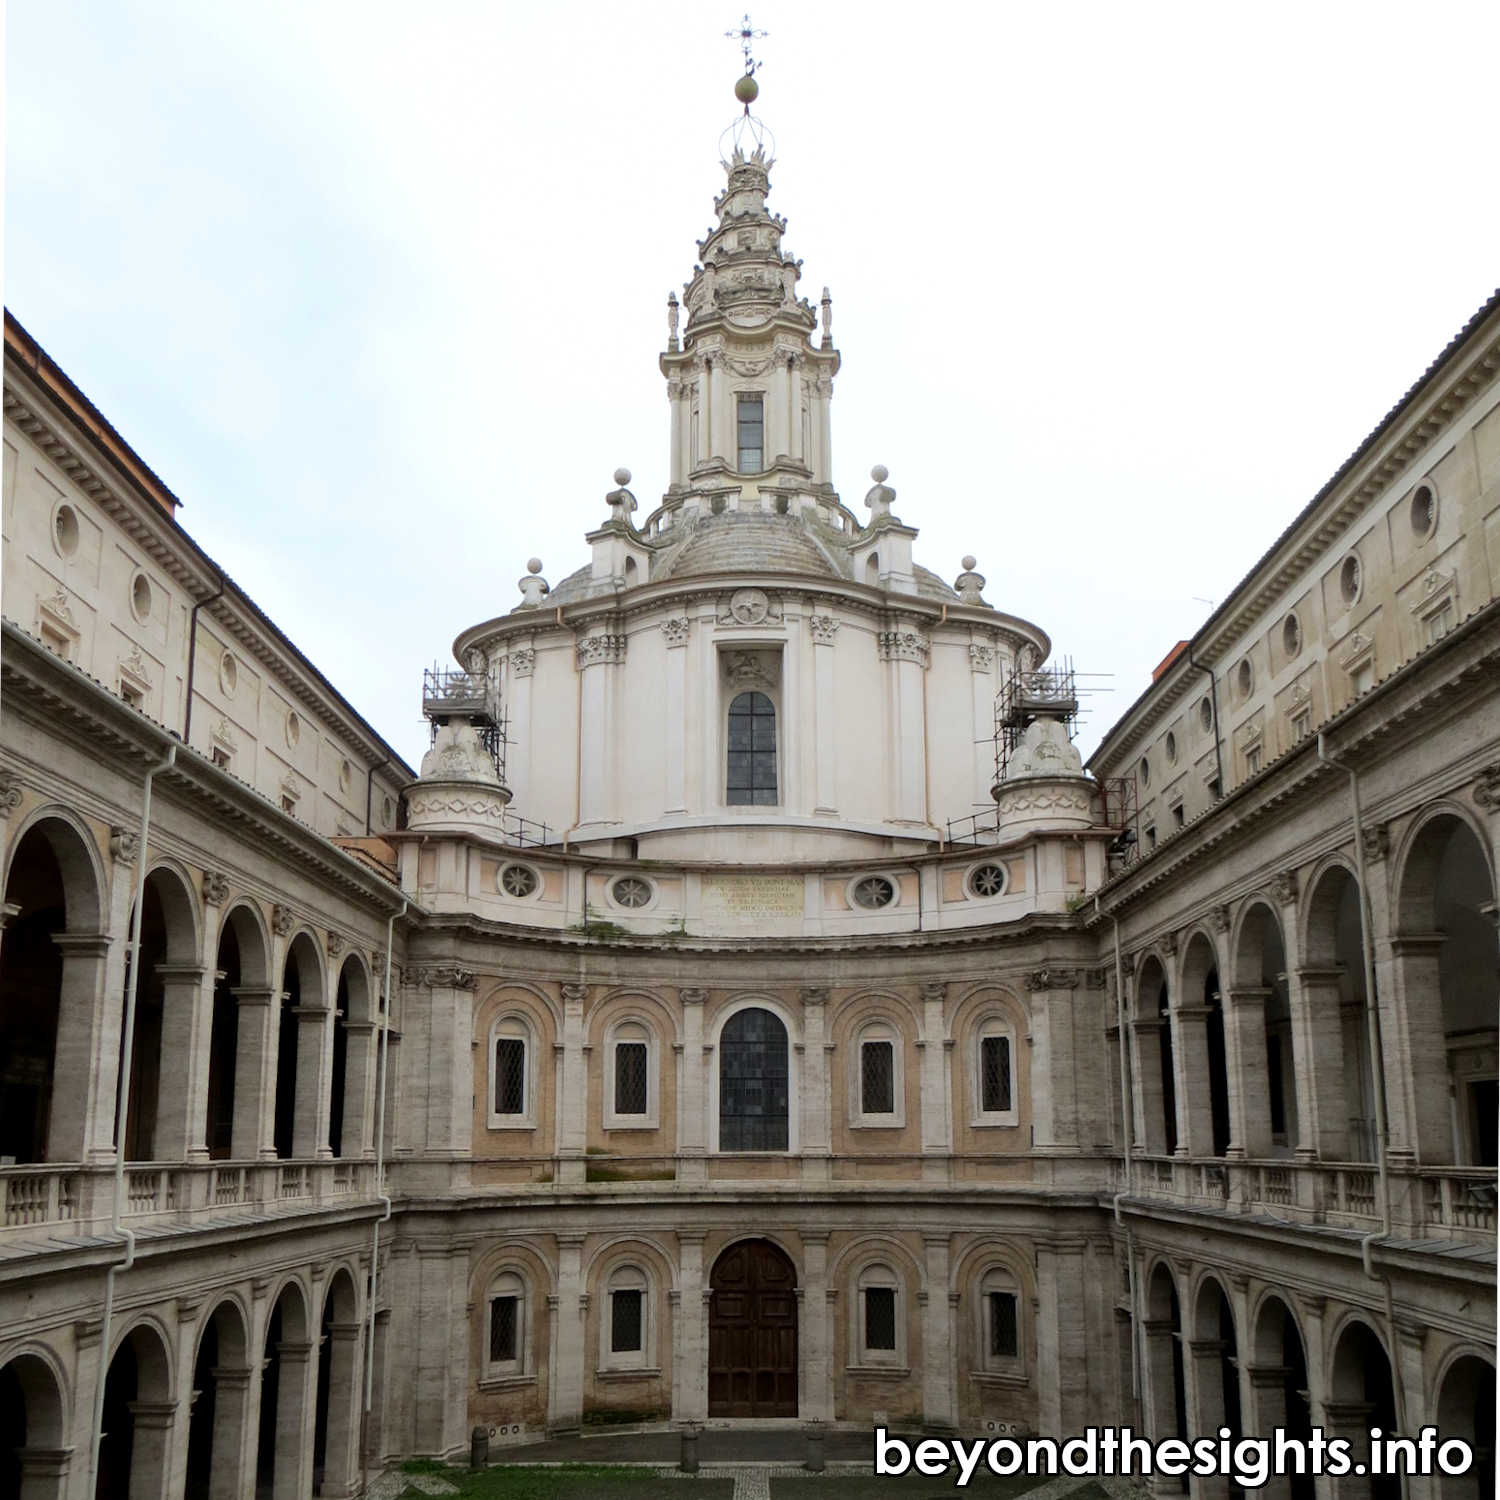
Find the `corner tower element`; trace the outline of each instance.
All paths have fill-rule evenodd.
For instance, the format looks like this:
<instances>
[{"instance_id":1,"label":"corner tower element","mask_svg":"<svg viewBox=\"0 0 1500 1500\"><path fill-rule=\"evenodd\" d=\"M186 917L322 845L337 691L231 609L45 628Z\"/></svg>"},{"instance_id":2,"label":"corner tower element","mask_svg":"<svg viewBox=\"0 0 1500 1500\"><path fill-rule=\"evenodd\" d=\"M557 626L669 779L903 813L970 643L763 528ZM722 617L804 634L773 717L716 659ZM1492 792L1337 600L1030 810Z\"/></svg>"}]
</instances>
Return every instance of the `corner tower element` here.
<instances>
[{"instance_id":1,"label":"corner tower element","mask_svg":"<svg viewBox=\"0 0 1500 1500\"><path fill-rule=\"evenodd\" d=\"M671 406L670 482L663 508L685 515L743 509L799 514L838 508L832 485L830 403L840 357L831 340L831 297L822 292L823 335L817 342L818 311L796 292L802 263L781 248L787 221L766 208L775 141L749 108L759 92L747 52L747 69L735 86L744 110L720 141L727 186L714 202L718 223L698 245L699 260L679 302L675 292L668 297L668 345L660 360ZM679 338L679 320L685 309L686 322Z\"/></svg>"}]
</instances>

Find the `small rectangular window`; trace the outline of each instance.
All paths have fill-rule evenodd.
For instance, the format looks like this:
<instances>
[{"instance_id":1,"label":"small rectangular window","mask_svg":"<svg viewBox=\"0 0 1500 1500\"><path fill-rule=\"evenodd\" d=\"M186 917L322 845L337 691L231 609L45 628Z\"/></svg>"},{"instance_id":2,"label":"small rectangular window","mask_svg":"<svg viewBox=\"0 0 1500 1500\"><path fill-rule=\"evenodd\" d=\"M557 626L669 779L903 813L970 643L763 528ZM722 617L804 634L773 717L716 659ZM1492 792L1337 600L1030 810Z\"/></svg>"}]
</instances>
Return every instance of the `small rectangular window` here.
<instances>
[{"instance_id":1,"label":"small rectangular window","mask_svg":"<svg viewBox=\"0 0 1500 1500\"><path fill-rule=\"evenodd\" d=\"M894 1091L894 1048L890 1041L876 1040L864 1042L861 1047L861 1110L865 1115L890 1114L895 1112Z\"/></svg>"},{"instance_id":2,"label":"small rectangular window","mask_svg":"<svg viewBox=\"0 0 1500 1500\"><path fill-rule=\"evenodd\" d=\"M230 751L223 746L215 745L211 751L211 758L214 765L225 770L230 768L232 756Z\"/></svg>"},{"instance_id":3,"label":"small rectangular window","mask_svg":"<svg viewBox=\"0 0 1500 1500\"><path fill-rule=\"evenodd\" d=\"M285 814L294 816L296 812L296 800L288 796L281 797L281 809Z\"/></svg>"},{"instance_id":4,"label":"small rectangular window","mask_svg":"<svg viewBox=\"0 0 1500 1500\"><path fill-rule=\"evenodd\" d=\"M121 696L127 705L138 710L144 709L144 692L127 682L121 681Z\"/></svg>"},{"instance_id":5,"label":"small rectangular window","mask_svg":"<svg viewBox=\"0 0 1500 1500\"><path fill-rule=\"evenodd\" d=\"M611 1327L611 1351L616 1353L627 1352L637 1352L642 1349L643 1295L640 1289L619 1289L612 1292Z\"/></svg>"},{"instance_id":6,"label":"small rectangular window","mask_svg":"<svg viewBox=\"0 0 1500 1500\"><path fill-rule=\"evenodd\" d=\"M1171 808L1171 815L1174 828L1179 829L1185 826L1185 814L1183 805L1178 803Z\"/></svg>"},{"instance_id":7,"label":"small rectangular window","mask_svg":"<svg viewBox=\"0 0 1500 1500\"><path fill-rule=\"evenodd\" d=\"M489 1358L492 1363L514 1362L517 1358L518 1298L514 1296L495 1297L490 1304Z\"/></svg>"},{"instance_id":8,"label":"small rectangular window","mask_svg":"<svg viewBox=\"0 0 1500 1500\"><path fill-rule=\"evenodd\" d=\"M619 1042L615 1048L615 1114L620 1115L644 1115L647 1111L647 1045L643 1042Z\"/></svg>"},{"instance_id":9,"label":"small rectangular window","mask_svg":"<svg viewBox=\"0 0 1500 1500\"><path fill-rule=\"evenodd\" d=\"M1018 1354L1017 1299L1014 1293L990 1292L989 1297L990 1314L989 1351L991 1358L1015 1358Z\"/></svg>"},{"instance_id":10,"label":"small rectangular window","mask_svg":"<svg viewBox=\"0 0 1500 1500\"><path fill-rule=\"evenodd\" d=\"M738 473L759 473L763 468L763 449L764 429L763 398L759 395L741 395L738 399L737 413L738 419Z\"/></svg>"},{"instance_id":11,"label":"small rectangular window","mask_svg":"<svg viewBox=\"0 0 1500 1500\"><path fill-rule=\"evenodd\" d=\"M1246 773L1247 777L1258 773L1261 766L1261 750L1259 746L1255 746L1246 750L1245 755Z\"/></svg>"},{"instance_id":12,"label":"small rectangular window","mask_svg":"<svg viewBox=\"0 0 1500 1500\"><path fill-rule=\"evenodd\" d=\"M865 1346L866 1350L896 1351L896 1340L895 1289L890 1287L870 1287L865 1289Z\"/></svg>"},{"instance_id":13,"label":"small rectangular window","mask_svg":"<svg viewBox=\"0 0 1500 1500\"><path fill-rule=\"evenodd\" d=\"M1006 1036L986 1036L981 1041L982 1108L985 1113L1006 1113L1012 1109L1010 1038Z\"/></svg>"},{"instance_id":14,"label":"small rectangular window","mask_svg":"<svg viewBox=\"0 0 1500 1500\"><path fill-rule=\"evenodd\" d=\"M502 1037L496 1041L495 1070L495 1114L500 1115L519 1115L525 1113L525 1043L523 1039Z\"/></svg>"},{"instance_id":15,"label":"small rectangular window","mask_svg":"<svg viewBox=\"0 0 1500 1500\"><path fill-rule=\"evenodd\" d=\"M1311 729L1311 713L1307 709L1292 717L1291 725L1294 742L1298 742L1307 737Z\"/></svg>"}]
</instances>

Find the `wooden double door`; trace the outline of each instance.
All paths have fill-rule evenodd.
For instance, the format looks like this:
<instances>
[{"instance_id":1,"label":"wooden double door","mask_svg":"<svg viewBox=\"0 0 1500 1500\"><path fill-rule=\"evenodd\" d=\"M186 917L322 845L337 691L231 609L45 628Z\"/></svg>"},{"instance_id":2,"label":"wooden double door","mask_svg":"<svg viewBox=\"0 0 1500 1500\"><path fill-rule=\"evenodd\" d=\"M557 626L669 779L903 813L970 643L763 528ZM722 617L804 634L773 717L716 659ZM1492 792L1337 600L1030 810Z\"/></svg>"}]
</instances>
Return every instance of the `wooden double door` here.
<instances>
[{"instance_id":1,"label":"wooden double door","mask_svg":"<svg viewBox=\"0 0 1500 1500\"><path fill-rule=\"evenodd\" d=\"M771 1242L757 1239L738 1242L720 1254L711 1274L708 1369L708 1413L710 1417L796 1417L798 1413L798 1358L796 1272L789 1258Z\"/></svg>"}]
</instances>

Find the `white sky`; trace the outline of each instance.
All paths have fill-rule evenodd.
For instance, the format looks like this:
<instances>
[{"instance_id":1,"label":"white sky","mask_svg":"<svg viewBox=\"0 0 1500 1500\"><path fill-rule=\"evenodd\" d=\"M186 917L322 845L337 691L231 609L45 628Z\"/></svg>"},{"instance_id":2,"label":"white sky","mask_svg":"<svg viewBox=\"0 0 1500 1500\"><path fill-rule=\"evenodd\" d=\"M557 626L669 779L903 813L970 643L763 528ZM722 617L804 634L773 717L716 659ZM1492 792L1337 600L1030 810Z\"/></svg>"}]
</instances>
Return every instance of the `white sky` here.
<instances>
[{"instance_id":1,"label":"white sky","mask_svg":"<svg viewBox=\"0 0 1500 1500\"><path fill-rule=\"evenodd\" d=\"M644 517L666 486L665 295L688 277L719 187L718 138L735 113L737 4L156 3L11 0L6 33L5 302L182 499L184 525L401 751L421 755L420 673L468 623L511 609L526 558L539 554L553 583L583 562L616 465L630 466ZM872 463L886 463L920 560L951 581L965 551L977 553L989 602L1037 621L1083 671L1113 673L1081 736L1087 753L1177 638L1189 635L1496 286L1500 221L1494 106L1500 5L1476 4L864 4L757 4L762 116L778 137L772 196L812 300L829 284L844 367L834 399L835 483L859 516Z\"/></svg>"}]
</instances>

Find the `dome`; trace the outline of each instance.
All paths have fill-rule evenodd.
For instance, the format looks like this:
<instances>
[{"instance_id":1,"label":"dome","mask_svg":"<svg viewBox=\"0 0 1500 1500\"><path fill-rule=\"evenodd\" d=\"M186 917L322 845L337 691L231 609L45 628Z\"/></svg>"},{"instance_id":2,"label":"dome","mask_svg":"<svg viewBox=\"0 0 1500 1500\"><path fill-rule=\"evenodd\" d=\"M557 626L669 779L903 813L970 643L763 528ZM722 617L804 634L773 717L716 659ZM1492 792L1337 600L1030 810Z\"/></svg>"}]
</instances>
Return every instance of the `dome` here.
<instances>
[{"instance_id":1,"label":"dome","mask_svg":"<svg viewBox=\"0 0 1500 1500\"><path fill-rule=\"evenodd\" d=\"M653 580L732 572L794 573L832 578L847 577L847 569L841 569L800 518L755 512L733 511L701 519L652 569Z\"/></svg>"}]
</instances>

